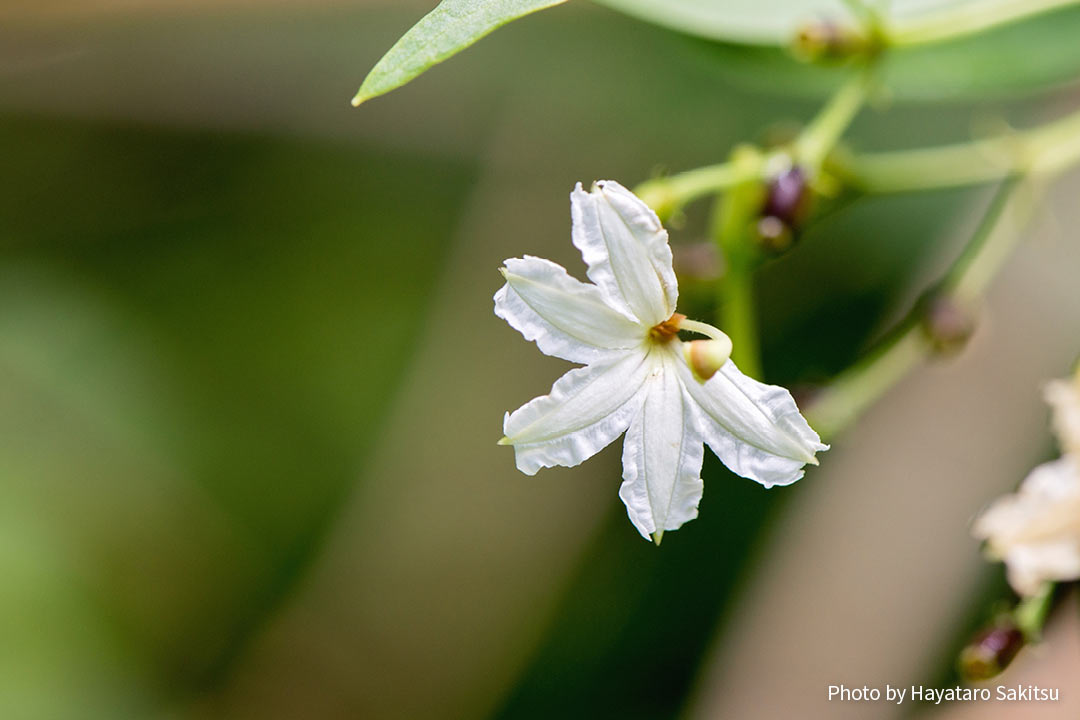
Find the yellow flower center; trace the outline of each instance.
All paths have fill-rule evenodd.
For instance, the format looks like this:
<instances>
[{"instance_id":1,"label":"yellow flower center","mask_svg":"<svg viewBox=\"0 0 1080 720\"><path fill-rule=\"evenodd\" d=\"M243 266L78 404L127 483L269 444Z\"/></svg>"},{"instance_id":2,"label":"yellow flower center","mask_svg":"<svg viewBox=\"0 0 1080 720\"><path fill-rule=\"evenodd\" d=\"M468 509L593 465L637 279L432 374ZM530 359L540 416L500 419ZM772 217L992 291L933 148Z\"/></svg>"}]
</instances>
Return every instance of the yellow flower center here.
<instances>
[{"instance_id":1,"label":"yellow flower center","mask_svg":"<svg viewBox=\"0 0 1080 720\"><path fill-rule=\"evenodd\" d=\"M686 319L685 315L678 313L674 313L670 318L656 325L649 330L649 338L654 342L660 344L666 343L676 337L679 331L682 321Z\"/></svg>"}]
</instances>

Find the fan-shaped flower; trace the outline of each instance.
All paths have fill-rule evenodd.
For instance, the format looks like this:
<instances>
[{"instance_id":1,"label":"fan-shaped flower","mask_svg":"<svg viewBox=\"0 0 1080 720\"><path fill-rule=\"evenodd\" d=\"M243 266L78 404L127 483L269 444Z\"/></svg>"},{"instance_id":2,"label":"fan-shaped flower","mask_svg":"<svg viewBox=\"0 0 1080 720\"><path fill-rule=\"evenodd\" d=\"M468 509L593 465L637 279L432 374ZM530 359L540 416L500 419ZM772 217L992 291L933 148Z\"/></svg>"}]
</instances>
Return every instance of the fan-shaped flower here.
<instances>
[{"instance_id":1,"label":"fan-shaped flower","mask_svg":"<svg viewBox=\"0 0 1080 720\"><path fill-rule=\"evenodd\" d=\"M1017 492L997 499L975 522L972 532L975 537L986 541L988 554L1006 564L1009 582L1018 593L1028 596L1036 594L1044 582L1080 579L1080 371L1071 379L1054 380L1046 386L1045 397L1052 407L1052 426L1065 453L1060 459L1037 466L1025 479Z\"/></svg>"},{"instance_id":2,"label":"fan-shaped flower","mask_svg":"<svg viewBox=\"0 0 1080 720\"><path fill-rule=\"evenodd\" d=\"M1045 389L1045 398L1052 408L1052 425L1063 451L1080 456L1080 370L1072 378L1054 380L1048 383Z\"/></svg>"},{"instance_id":3,"label":"fan-shaped flower","mask_svg":"<svg viewBox=\"0 0 1080 720\"><path fill-rule=\"evenodd\" d=\"M502 272L507 282L495 295L495 313L547 354L586 366L568 371L547 395L536 398L505 417L502 444L514 446L518 469L532 476L542 467L578 465L626 433L622 457L624 480L619 492L633 524L643 536L659 542L662 534L696 517L703 486L700 475L706 443L732 471L769 487L789 484L802 477L804 464L816 464L815 453L828 448L806 422L788 391L745 377L729 359L731 341L720 331L676 313L678 290L667 234L650 208L615 181L601 181L586 193L578 183L571 196L573 244L581 251L591 283L582 283L552 261L529 256L506 260ZM711 340L681 341L679 330L708 335Z\"/></svg>"},{"instance_id":4,"label":"fan-shaped flower","mask_svg":"<svg viewBox=\"0 0 1080 720\"><path fill-rule=\"evenodd\" d=\"M1036 467L1023 482L1018 492L997 499L976 521L972 531L976 538L986 540L988 555L1005 563L1010 584L1021 595L1029 596L1037 593L1043 582L1080 579L1080 468L1073 457L1067 455L1059 459Z\"/></svg>"}]
</instances>

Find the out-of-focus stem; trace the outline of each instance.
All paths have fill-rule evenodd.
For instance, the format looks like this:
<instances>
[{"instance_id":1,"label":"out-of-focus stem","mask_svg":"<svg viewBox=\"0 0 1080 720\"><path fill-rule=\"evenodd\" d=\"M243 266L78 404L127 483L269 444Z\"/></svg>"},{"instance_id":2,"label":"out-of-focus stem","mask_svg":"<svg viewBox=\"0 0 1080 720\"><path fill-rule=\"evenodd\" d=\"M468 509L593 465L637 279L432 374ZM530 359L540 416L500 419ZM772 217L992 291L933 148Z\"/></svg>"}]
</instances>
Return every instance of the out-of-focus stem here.
<instances>
[{"instance_id":1,"label":"out-of-focus stem","mask_svg":"<svg viewBox=\"0 0 1080 720\"><path fill-rule=\"evenodd\" d=\"M940 290L964 304L970 304L983 296L1013 250L1032 215L1043 183L1034 178L1026 178L1022 180L1006 180L986 217L993 222L993 227L976 234L960 255L941 285Z\"/></svg>"},{"instance_id":2,"label":"out-of-focus stem","mask_svg":"<svg viewBox=\"0 0 1080 720\"><path fill-rule=\"evenodd\" d=\"M925 358L928 349L927 342L913 323L905 326L902 332L878 350L842 373L803 410L809 421L823 439L828 440L847 427L889 389Z\"/></svg>"},{"instance_id":3,"label":"out-of-focus stem","mask_svg":"<svg viewBox=\"0 0 1080 720\"><path fill-rule=\"evenodd\" d=\"M1056 174L1080 160L1080 111L1035 128L970 142L911 150L853 155L835 154L826 160L826 169L852 188L868 193L889 193L935 189L989 183L1020 174L1036 176Z\"/></svg>"},{"instance_id":4,"label":"out-of-focus stem","mask_svg":"<svg viewBox=\"0 0 1080 720\"><path fill-rule=\"evenodd\" d=\"M760 355L760 343L752 269L732 266L721 283L719 294L721 298L718 315L718 321L732 340L733 345L732 358L745 374L756 379L762 379L762 369Z\"/></svg>"},{"instance_id":5,"label":"out-of-focus stem","mask_svg":"<svg viewBox=\"0 0 1080 720\"><path fill-rule=\"evenodd\" d=\"M996 137L935 147L890 152L853 154L839 153L827 154L823 162L825 170L838 178L846 185L862 192L883 194L938 189L992 183L1020 174L1051 175L1068 168L1080 159L1080 111L1041 126ZM695 200L724 191L736 184L757 177L769 163L767 155L760 167L738 171L730 161L644 182L635 191L663 217Z\"/></svg>"},{"instance_id":6,"label":"out-of-focus stem","mask_svg":"<svg viewBox=\"0 0 1080 720\"><path fill-rule=\"evenodd\" d=\"M1054 596L1055 584L1048 582L1043 584L1038 593L1030 597L1022 599L1013 611L1012 615L1017 627L1030 642L1040 639Z\"/></svg>"},{"instance_id":7,"label":"out-of-focus stem","mask_svg":"<svg viewBox=\"0 0 1080 720\"><path fill-rule=\"evenodd\" d=\"M965 166L966 179L992 180L995 176L981 170L992 166L988 159L996 152L1006 156L1006 160L995 167L1003 181L980 226L937 288L938 295L967 307L981 299L1011 253L1035 209L1040 190L1058 174L1080 161L1080 112L1036 129L989 141L879 156L877 166L892 174L890 183L871 173L863 174L864 187L884 187L897 192L910 179L909 189L933 186L934 172L960 179L959 166ZM875 352L841 373L807 408L807 417L825 439L839 433L910 371L935 351L923 325L925 306L920 305L912 310ZM874 162L863 164L863 169L874 166Z\"/></svg>"},{"instance_id":8,"label":"out-of-focus stem","mask_svg":"<svg viewBox=\"0 0 1080 720\"><path fill-rule=\"evenodd\" d=\"M730 187L727 192L716 200L710 225L710 232L726 263L726 271L717 286L717 321L720 327L730 338L733 345L732 358L748 376L761 379L760 350L754 292L753 273L760 261L759 252L750 235L754 220L760 211L764 198L764 188L760 180L762 157L754 148L742 147L733 151L731 165L738 176L751 178Z\"/></svg>"},{"instance_id":9,"label":"out-of-focus stem","mask_svg":"<svg viewBox=\"0 0 1080 720\"><path fill-rule=\"evenodd\" d=\"M843 372L815 397L806 409L807 418L823 438L830 438L840 432L913 369L933 353L933 346L922 325L924 306L918 304L898 325L894 332L879 345L878 349ZM961 303L971 303L982 295L1021 236L1021 231L1033 212L1036 194L1032 180L1011 180L1003 184L986 212L978 229L939 285L938 292Z\"/></svg>"},{"instance_id":10,"label":"out-of-focus stem","mask_svg":"<svg viewBox=\"0 0 1080 720\"><path fill-rule=\"evenodd\" d=\"M761 179L770 157L789 154L786 150L778 150L762 157L762 162L738 165L732 162L706 166L667 177L656 178L643 182L635 188L635 193L664 220L693 200L726 191L739 184ZM871 84L871 70L865 68L839 88L819 114L810 122L795 142L792 152L795 160L812 174L816 173L864 103Z\"/></svg>"},{"instance_id":11,"label":"out-of-focus stem","mask_svg":"<svg viewBox=\"0 0 1080 720\"><path fill-rule=\"evenodd\" d=\"M872 69L868 67L852 77L835 92L821 112L809 123L796 140L793 153L795 161L812 175L816 174L825 158L834 147L853 120L865 102L872 83Z\"/></svg>"},{"instance_id":12,"label":"out-of-focus stem","mask_svg":"<svg viewBox=\"0 0 1080 720\"><path fill-rule=\"evenodd\" d=\"M681 207L699 198L715 194L749 178L739 176L731 162L702 167L667 177L653 179L642 183L635 188L635 193L664 220Z\"/></svg>"}]
</instances>

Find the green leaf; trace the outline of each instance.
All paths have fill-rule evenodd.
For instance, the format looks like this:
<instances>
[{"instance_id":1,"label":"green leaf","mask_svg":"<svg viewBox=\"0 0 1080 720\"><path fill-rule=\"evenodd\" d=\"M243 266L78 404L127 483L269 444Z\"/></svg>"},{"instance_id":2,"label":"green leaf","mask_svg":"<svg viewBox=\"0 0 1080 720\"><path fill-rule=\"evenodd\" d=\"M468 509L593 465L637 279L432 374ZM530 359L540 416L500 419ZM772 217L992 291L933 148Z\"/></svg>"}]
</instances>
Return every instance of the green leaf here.
<instances>
[{"instance_id":1,"label":"green leaf","mask_svg":"<svg viewBox=\"0 0 1080 720\"><path fill-rule=\"evenodd\" d=\"M892 0L885 2L873 0L711 0L594 0L599 3L651 23L706 39L758 45L787 45L805 23L828 21L857 24L853 8L860 5L876 9L889 25L903 26L928 17L955 11L968 15L974 14L976 7L984 18L1007 16L1021 5L1014 0ZM1048 11L1059 4L1053 0L1044 0L1026 9Z\"/></svg>"},{"instance_id":2,"label":"green leaf","mask_svg":"<svg viewBox=\"0 0 1080 720\"><path fill-rule=\"evenodd\" d=\"M452 244L448 242L478 175L471 162L332 143L67 121L35 117L0 117L0 154L9 170L0 177L0 419L0 718L108 720L156 716L164 709L117 707L167 688L169 708L230 679L322 553L343 507L360 484L418 340ZM28 518L74 562L72 580L91 595L83 599L47 578L41 595L60 605L39 608L32 581L14 561L48 573L46 546L9 521ZM54 211L53 199L86 187L103 189ZM359 315L394 320L374 331Z\"/></svg>"},{"instance_id":3,"label":"green leaf","mask_svg":"<svg viewBox=\"0 0 1080 720\"><path fill-rule=\"evenodd\" d=\"M651 23L689 34L714 40L767 45L786 44L794 35L800 25L808 20L827 18L848 19L850 15L842 0L726 0L722 3L715 0L594 0L599 3ZM895 0L896 5L907 4L902 0Z\"/></svg>"},{"instance_id":4,"label":"green leaf","mask_svg":"<svg viewBox=\"0 0 1080 720\"><path fill-rule=\"evenodd\" d=\"M402 86L433 66L466 48L504 24L530 13L565 2L565 0L443 0L436 8L417 23L384 55L365 79L359 91L352 101L353 106Z\"/></svg>"},{"instance_id":5,"label":"green leaf","mask_svg":"<svg viewBox=\"0 0 1080 720\"><path fill-rule=\"evenodd\" d=\"M1080 28L1080 7L1070 7L975 35L940 44L901 48L888 52L881 62L881 80L895 102L917 102L965 101L1026 95L1074 82L1080 74L1080 43L1076 42ZM792 57L785 49L776 47L736 45L689 38L686 47L692 52L699 53L704 63L726 79L756 92L819 98L833 91L851 72L851 66L804 63Z\"/></svg>"}]
</instances>

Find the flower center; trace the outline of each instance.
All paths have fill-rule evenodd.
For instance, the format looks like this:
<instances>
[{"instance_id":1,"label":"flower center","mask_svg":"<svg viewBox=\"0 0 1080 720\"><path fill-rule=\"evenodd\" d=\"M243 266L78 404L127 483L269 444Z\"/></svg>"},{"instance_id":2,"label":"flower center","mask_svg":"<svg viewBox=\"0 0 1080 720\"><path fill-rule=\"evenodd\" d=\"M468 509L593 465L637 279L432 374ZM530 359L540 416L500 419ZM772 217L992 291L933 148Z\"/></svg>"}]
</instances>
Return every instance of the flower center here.
<instances>
[{"instance_id":1,"label":"flower center","mask_svg":"<svg viewBox=\"0 0 1080 720\"><path fill-rule=\"evenodd\" d=\"M682 321L686 319L685 315L678 313L674 313L670 318L650 328L648 334L650 339L657 343L666 343L676 337L679 331Z\"/></svg>"}]
</instances>

